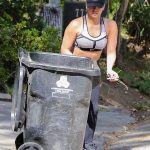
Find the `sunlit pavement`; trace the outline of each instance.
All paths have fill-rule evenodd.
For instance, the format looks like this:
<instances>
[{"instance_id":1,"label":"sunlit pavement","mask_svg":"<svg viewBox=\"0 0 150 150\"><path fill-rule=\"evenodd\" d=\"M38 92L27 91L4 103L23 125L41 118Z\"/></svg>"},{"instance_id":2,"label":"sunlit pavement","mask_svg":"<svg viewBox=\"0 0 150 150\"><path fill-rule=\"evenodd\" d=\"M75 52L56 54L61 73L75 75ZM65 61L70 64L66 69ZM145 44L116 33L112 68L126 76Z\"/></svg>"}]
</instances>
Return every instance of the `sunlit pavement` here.
<instances>
[{"instance_id":1,"label":"sunlit pavement","mask_svg":"<svg viewBox=\"0 0 150 150\"><path fill-rule=\"evenodd\" d=\"M137 127L132 130L130 130L123 135L119 136L117 141L113 143L113 146L109 149L114 150L150 150L150 122L149 120L142 123L137 126Z\"/></svg>"}]
</instances>

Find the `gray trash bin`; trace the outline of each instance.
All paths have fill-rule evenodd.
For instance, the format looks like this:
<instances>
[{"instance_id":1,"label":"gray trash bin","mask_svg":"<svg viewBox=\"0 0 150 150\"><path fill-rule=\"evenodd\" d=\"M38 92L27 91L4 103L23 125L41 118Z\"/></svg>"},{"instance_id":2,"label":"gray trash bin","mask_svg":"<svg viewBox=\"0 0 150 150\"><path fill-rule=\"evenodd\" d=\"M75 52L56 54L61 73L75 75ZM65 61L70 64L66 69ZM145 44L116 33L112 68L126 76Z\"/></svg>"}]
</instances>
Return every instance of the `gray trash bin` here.
<instances>
[{"instance_id":1,"label":"gray trash bin","mask_svg":"<svg viewBox=\"0 0 150 150\"><path fill-rule=\"evenodd\" d=\"M28 52L21 49L19 53L20 67L23 73L22 74L21 79L26 76L25 81L21 81L22 85L17 76L18 85L23 86L25 85L22 83L26 81L27 86L25 94L21 94L20 93L23 88L13 95L19 94L20 98L17 96L13 96L14 105L12 111L13 129L18 132L18 129L23 127L23 135L24 145L19 150L25 150L26 145L30 145L30 143L41 146L44 150L82 150L89 107L92 88L92 84L94 80L100 77L100 72L99 68L95 62L88 58L64 55L51 53L41 52ZM20 71L18 73L20 76Z\"/></svg>"}]
</instances>

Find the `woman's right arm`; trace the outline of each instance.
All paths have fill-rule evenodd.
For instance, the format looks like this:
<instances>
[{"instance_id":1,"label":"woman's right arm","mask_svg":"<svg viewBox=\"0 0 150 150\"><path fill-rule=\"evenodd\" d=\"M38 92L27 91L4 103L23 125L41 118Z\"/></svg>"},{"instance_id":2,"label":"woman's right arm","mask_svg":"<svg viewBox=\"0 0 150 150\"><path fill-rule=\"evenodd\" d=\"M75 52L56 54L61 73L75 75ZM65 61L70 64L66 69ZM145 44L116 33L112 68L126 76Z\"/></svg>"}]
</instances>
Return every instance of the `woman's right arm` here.
<instances>
[{"instance_id":1,"label":"woman's right arm","mask_svg":"<svg viewBox=\"0 0 150 150\"><path fill-rule=\"evenodd\" d=\"M61 54L66 54L71 55L73 54L73 50L74 42L76 38L77 34L76 27L77 29L77 21L75 20L71 21L70 23L65 30L65 31L61 47Z\"/></svg>"}]
</instances>

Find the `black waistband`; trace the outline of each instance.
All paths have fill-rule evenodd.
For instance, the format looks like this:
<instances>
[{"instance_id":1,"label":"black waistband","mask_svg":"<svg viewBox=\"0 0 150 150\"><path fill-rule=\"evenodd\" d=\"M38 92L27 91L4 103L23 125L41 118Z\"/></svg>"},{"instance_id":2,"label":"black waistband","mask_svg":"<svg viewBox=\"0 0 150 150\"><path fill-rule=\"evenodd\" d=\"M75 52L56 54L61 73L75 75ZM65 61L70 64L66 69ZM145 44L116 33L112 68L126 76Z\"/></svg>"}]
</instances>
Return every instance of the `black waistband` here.
<instances>
[{"instance_id":1,"label":"black waistband","mask_svg":"<svg viewBox=\"0 0 150 150\"><path fill-rule=\"evenodd\" d=\"M80 48L80 47L78 48L84 51L101 51L101 49L97 49L87 48Z\"/></svg>"}]
</instances>

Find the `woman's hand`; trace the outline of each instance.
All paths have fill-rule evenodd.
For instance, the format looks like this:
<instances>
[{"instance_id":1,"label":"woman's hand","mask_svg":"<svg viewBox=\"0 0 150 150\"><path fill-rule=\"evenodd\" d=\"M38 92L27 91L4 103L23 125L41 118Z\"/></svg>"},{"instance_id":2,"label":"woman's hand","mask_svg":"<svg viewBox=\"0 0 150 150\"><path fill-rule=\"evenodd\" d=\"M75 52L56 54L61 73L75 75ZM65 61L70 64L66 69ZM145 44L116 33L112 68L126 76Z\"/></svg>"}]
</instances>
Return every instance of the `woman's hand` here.
<instances>
[{"instance_id":1,"label":"woman's hand","mask_svg":"<svg viewBox=\"0 0 150 150\"><path fill-rule=\"evenodd\" d=\"M114 72L116 71L111 70L107 70L107 76L108 76L107 80L111 81L109 82L114 82L119 80L119 76L118 73Z\"/></svg>"}]
</instances>

